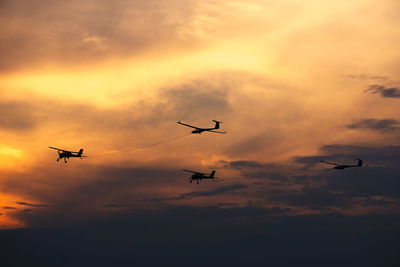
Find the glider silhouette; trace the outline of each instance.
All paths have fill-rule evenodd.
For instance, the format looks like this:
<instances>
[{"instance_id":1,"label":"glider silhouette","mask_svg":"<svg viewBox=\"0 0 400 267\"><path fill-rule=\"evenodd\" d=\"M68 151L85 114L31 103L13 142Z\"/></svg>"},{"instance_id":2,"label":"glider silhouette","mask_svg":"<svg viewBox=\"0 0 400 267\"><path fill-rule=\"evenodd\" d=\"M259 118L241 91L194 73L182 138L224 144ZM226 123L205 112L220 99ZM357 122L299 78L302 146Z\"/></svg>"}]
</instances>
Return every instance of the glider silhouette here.
<instances>
[{"instance_id":1,"label":"glider silhouette","mask_svg":"<svg viewBox=\"0 0 400 267\"><path fill-rule=\"evenodd\" d=\"M326 164L335 165L334 169L338 169L342 170L347 168L358 167L363 167L363 160L361 159L356 158L358 161L359 162L355 165L338 164L337 163L329 162L323 160L319 161Z\"/></svg>"},{"instance_id":2,"label":"glider silhouette","mask_svg":"<svg viewBox=\"0 0 400 267\"><path fill-rule=\"evenodd\" d=\"M190 133L195 134L200 134L203 132L211 132L215 133L226 134L226 131L216 131L214 130L220 129L220 125L222 122L214 120L213 120L215 123L215 127L213 128L202 128L187 124L183 123L180 121L176 122L181 125L195 129Z\"/></svg>"}]
</instances>

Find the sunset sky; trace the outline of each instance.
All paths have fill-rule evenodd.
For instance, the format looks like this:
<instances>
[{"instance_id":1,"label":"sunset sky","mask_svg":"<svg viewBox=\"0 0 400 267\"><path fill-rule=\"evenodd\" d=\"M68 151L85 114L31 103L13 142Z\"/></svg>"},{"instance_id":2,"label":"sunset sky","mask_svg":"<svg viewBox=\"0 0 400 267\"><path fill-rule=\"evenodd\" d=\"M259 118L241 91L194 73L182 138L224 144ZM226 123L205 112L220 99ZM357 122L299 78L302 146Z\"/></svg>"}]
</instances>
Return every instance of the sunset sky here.
<instances>
[{"instance_id":1,"label":"sunset sky","mask_svg":"<svg viewBox=\"0 0 400 267\"><path fill-rule=\"evenodd\" d=\"M266 213L265 217L257 215L257 220L276 218L295 220L301 216L343 216L348 219L363 216L398 216L400 211L400 1L396 0L211 0L63 1L41 0L0 0L0 229L62 227L110 220L124 216L138 217L145 211L169 217L168 212L183 209L192 211L215 209L222 213L240 211L235 219L240 219L243 211L254 210ZM176 124L178 120L203 127L212 127L214 119L223 121L222 128L227 134L190 135L191 129ZM88 159L70 159L68 163L56 162L57 154L48 145L75 151L84 148ZM216 171L220 180L188 184L188 174L180 169L191 169L204 172ZM363 158L368 167L340 171L318 162L324 160L355 165L355 158Z\"/></svg>"}]
</instances>

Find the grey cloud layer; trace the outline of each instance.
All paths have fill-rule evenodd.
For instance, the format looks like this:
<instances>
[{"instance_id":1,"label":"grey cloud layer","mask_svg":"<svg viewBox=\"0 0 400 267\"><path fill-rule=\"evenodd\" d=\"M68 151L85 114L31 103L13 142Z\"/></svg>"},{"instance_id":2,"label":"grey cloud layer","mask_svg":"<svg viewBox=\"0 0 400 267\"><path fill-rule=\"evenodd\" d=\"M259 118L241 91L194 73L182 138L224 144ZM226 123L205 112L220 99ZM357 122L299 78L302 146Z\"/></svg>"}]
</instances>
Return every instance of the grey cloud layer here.
<instances>
[{"instance_id":1,"label":"grey cloud layer","mask_svg":"<svg viewBox=\"0 0 400 267\"><path fill-rule=\"evenodd\" d=\"M145 1L127 1L119 0L111 2L104 0L92 0L83 2L75 0L59 2L48 0L35 1L31 0L11 1L1 1L0 16L0 21L3 26L0 31L2 38L0 45L0 70L6 70L30 66L42 61L46 62L50 61L65 64L76 64L87 63L107 57L111 55L124 56L150 50L161 44L165 47L173 43L175 47L181 45L189 46L196 42L193 38L190 42L180 39L179 31L183 24L193 16L195 1L161 1L157 0Z\"/></svg>"},{"instance_id":2,"label":"grey cloud layer","mask_svg":"<svg viewBox=\"0 0 400 267\"><path fill-rule=\"evenodd\" d=\"M174 200L189 200L194 198L214 196L238 190L247 188L248 186L241 184L232 184L234 185L229 185L218 187L212 190L206 191L195 191L187 193L182 194L177 197L167 198L154 198L148 200L150 201L157 202L161 201Z\"/></svg>"}]
</instances>

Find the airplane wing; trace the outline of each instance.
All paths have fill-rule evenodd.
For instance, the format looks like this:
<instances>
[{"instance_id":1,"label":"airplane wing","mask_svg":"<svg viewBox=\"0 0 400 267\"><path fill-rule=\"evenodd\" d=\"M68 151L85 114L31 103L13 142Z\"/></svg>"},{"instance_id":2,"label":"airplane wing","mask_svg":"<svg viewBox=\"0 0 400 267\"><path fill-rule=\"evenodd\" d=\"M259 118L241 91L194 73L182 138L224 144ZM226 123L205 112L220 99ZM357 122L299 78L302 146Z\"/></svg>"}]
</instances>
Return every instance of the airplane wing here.
<instances>
[{"instance_id":1,"label":"airplane wing","mask_svg":"<svg viewBox=\"0 0 400 267\"><path fill-rule=\"evenodd\" d=\"M180 121L179 121L177 123L191 128L198 129L202 129L191 125L190 125L183 123Z\"/></svg>"},{"instance_id":2,"label":"airplane wing","mask_svg":"<svg viewBox=\"0 0 400 267\"><path fill-rule=\"evenodd\" d=\"M208 132L218 133L222 134L226 134L226 131L221 132L223 131L208 130L210 131Z\"/></svg>"},{"instance_id":3,"label":"airplane wing","mask_svg":"<svg viewBox=\"0 0 400 267\"><path fill-rule=\"evenodd\" d=\"M332 165L334 165L338 166L339 164L334 163L321 160L320 162Z\"/></svg>"},{"instance_id":4,"label":"airplane wing","mask_svg":"<svg viewBox=\"0 0 400 267\"><path fill-rule=\"evenodd\" d=\"M73 152L66 150L61 149L53 147L51 147L49 146L50 149L52 149L65 152L69 152L73 153Z\"/></svg>"},{"instance_id":5,"label":"airplane wing","mask_svg":"<svg viewBox=\"0 0 400 267\"><path fill-rule=\"evenodd\" d=\"M184 171L196 174L203 174L198 172L197 172L185 169L181 169Z\"/></svg>"}]
</instances>

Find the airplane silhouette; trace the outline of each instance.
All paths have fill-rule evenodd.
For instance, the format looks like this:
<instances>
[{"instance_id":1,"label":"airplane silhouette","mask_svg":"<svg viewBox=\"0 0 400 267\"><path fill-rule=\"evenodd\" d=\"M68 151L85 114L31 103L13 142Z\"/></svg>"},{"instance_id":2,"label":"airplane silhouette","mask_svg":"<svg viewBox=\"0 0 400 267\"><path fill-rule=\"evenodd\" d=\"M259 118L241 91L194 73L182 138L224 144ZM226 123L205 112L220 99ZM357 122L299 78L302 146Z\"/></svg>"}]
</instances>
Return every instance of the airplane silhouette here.
<instances>
[{"instance_id":1,"label":"airplane silhouette","mask_svg":"<svg viewBox=\"0 0 400 267\"><path fill-rule=\"evenodd\" d=\"M199 172L189 170L185 169L182 170L188 172L193 173L192 176L189 177L189 181L191 184L194 179L199 185L199 181L203 180L204 179L209 179L213 180L219 177L214 176L216 172L214 169L210 174L207 174Z\"/></svg>"},{"instance_id":2,"label":"airplane silhouette","mask_svg":"<svg viewBox=\"0 0 400 267\"><path fill-rule=\"evenodd\" d=\"M358 167L363 167L363 160L361 159L355 158L358 160L358 164L354 165L339 164L335 163L329 162L322 160L320 162L332 165L335 165L334 169L338 169L342 170L347 168ZM365 167L367 167L366 165Z\"/></svg>"},{"instance_id":3,"label":"airplane silhouette","mask_svg":"<svg viewBox=\"0 0 400 267\"><path fill-rule=\"evenodd\" d=\"M59 158L58 156L57 163L60 159L64 159L64 162L67 163L67 159L74 157L77 157L82 159L82 158L87 156L83 156L83 149L80 149L79 152L74 152L57 148L53 147L48 147L51 149L57 150Z\"/></svg>"},{"instance_id":4,"label":"airplane silhouette","mask_svg":"<svg viewBox=\"0 0 400 267\"><path fill-rule=\"evenodd\" d=\"M196 129L191 132L193 134L201 134L201 133L206 131L209 132L224 134L226 134L226 131L222 132L223 131L215 131L215 130L220 128L220 123L222 123L222 122L214 120L213 120L215 123L215 127L213 128L202 128L198 127L183 123L180 121L176 122L179 124L183 125L187 127L193 128Z\"/></svg>"}]
</instances>

